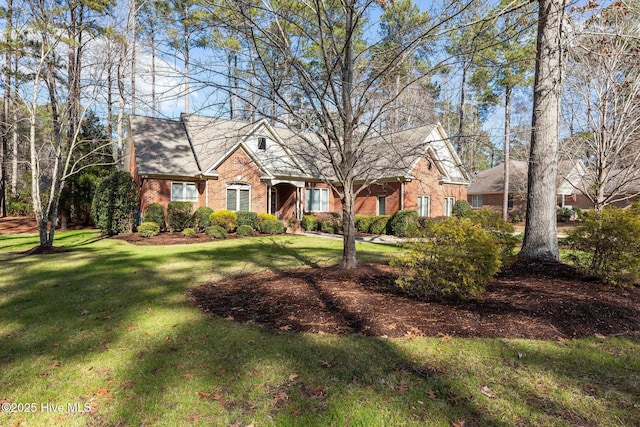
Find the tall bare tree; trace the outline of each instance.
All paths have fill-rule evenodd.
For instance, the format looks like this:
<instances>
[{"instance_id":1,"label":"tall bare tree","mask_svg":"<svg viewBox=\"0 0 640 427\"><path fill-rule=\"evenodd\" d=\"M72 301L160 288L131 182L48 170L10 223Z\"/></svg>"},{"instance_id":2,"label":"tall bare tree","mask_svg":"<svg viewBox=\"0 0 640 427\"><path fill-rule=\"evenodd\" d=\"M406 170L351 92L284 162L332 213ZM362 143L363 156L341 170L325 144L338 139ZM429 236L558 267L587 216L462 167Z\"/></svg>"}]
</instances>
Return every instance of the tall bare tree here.
<instances>
[{"instance_id":1,"label":"tall bare tree","mask_svg":"<svg viewBox=\"0 0 640 427\"><path fill-rule=\"evenodd\" d=\"M528 173L527 211L523 245L519 256L524 259L540 261L557 261L559 257L556 216L556 182L558 162L559 118L563 71L566 47L566 25L565 18L566 0L539 0L537 43L532 124L531 142Z\"/></svg>"},{"instance_id":2,"label":"tall bare tree","mask_svg":"<svg viewBox=\"0 0 640 427\"><path fill-rule=\"evenodd\" d=\"M570 68L568 67L566 91L569 95L567 108L575 112L571 128L576 133L561 144L561 153L563 157L574 161L581 160L585 165L582 185L576 188L589 199L597 211L606 205L630 199L640 195L640 147L638 142L640 138L640 30L637 25L640 14L640 9L637 3L616 2L608 7L582 10L583 14L594 14L575 26L569 53Z\"/></svg>"},{"instance_id":3,"label":"tall bare tree","mask_svg":"<svg viewBox=\"0 0 640 427\"><path fill-rule=\"evenodd\" d=\"M300 157L305 156L314 175L332 187L341 200L344 229L342 265L347 269L357 266L354 225L355 197L367 184L378 182L384 175L381 157L399 152L399 146L384 138L377 138L378 123L388 111L396 105L395 101L413 84L429 75L429 70L401 82L383 103L373 102L378 92L398 74L399 59L409 57L422 47L422 43L437 36L448 19L460 12L460 2L452 2L440 15L420 24L421 28L411 28L412 37L398 38L394 51L372 62L373 46L379 45L363 37L363 26L373 10L381 6L372 0L313 0L302 5L286 0L267 0L259 3L226 1L216 7L226 7L232 23L238 23L235 29L244 36L251 48L246 51L254 54L251 81L255 84L247 90L258 98L267 101L272 108L259 107L261 115L288 127L297 136L296 145L288 147ZM421 149L421 143L413 147L404 147L400 150L408 154Z\"/></svg>"}]
</instances>

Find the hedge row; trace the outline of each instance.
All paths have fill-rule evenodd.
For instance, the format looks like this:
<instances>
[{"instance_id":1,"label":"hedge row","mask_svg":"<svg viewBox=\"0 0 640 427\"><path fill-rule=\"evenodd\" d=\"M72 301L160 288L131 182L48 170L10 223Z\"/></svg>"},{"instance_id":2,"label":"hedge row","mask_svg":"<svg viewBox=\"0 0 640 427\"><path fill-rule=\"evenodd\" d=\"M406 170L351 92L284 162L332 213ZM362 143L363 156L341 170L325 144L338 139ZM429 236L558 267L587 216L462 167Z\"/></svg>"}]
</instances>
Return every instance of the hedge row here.
<instances>
[{"instance_id":1,"label":"hedge row","mask_svg":"<svg viewBox=\"0 0 640 427\"><path fill-rule=\"evenodd\" d=\"M227 210L214 211L208 207L198 207L193 213L193 205L189 202L169 202L165 219L164 206L156 203L149 205L144 212L143 224L153 223L157 225L159 230L178 231L186 231L185 235L192 235L197 232L204 232L213 237L225 239L227 234L235 231L240 235L251 235L258 231L264 234L281 234L285 232L285 228L275 215L267 214L258 214L254 212L235 212ZM144 226L144 234L148 234L148 226ZM272 221L280 223L282 227L273 224ZM224 230L224 238L220 230Z\"/></svg>"}]
</instances>

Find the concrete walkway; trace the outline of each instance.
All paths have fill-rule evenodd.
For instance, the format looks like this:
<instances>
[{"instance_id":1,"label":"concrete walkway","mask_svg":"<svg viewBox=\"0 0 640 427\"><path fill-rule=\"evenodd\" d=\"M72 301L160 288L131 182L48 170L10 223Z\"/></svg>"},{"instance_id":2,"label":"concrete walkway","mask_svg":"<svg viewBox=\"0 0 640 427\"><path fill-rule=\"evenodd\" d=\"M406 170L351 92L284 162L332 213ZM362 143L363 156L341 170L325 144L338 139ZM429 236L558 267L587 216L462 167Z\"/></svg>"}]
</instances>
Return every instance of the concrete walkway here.
<instances>
[{"instance_id":1,"label":"concrete walkway","mask_svg":"<svg viewBox=\"0 0 640 427\"><path fill-rule=\"evenodd\" d=\"M363 242L386 244L391 244L395 245L406 241L406 239L400 238L395 236L385 235L372 235L368 236L356 236L356 241ZM329 239L338 240L342 240L344 236L336 234L331 234L316 232L305 232L301 234L303 235L313 237L325 238Z\"/></svg>"}]
</instances>

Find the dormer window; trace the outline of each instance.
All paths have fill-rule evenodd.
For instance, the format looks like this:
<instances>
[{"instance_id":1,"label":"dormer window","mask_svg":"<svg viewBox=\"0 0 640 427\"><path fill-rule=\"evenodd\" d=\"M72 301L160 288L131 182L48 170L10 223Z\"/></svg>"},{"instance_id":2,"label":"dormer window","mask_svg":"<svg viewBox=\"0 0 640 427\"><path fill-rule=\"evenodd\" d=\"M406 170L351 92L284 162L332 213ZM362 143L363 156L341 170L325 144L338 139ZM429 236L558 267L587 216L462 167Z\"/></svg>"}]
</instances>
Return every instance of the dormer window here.
<instances>
[{"instance_id":1,"label":"dormer window","mask_svg":"<svg viewBox=\"0 0 640 427\"><path fill-rule=\"evenodd\" d=\"M259 137L258 140L258 149L261 150L266 150L266 138L264 137Z\"/></svg>"}]
</instances>

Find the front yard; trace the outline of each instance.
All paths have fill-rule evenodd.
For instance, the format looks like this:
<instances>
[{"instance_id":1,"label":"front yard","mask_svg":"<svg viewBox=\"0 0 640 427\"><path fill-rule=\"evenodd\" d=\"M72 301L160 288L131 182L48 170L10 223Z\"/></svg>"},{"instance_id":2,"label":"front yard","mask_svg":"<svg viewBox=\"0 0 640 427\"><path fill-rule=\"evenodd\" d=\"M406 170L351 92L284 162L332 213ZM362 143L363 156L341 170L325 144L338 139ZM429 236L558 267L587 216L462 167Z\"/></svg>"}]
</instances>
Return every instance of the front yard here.
<instances>
[{"instance_id":1,"label":"front yard","mask_svg":"<svg viewBox=\"0 0 640 427\"><path fill-rule=\"evenodd\" d=\"M60 232L55 242L69 252L34 256L19 254L37 244L35 235L1 235L0 245L0 400L3 404L0 422L5 425L196 425L432 425L436 426L535 425L640 425L640 342L637 328L608 334L593 322L593 334L573 340L562 330L552 339L460 338L454 329L436 333L412 329L401 322L396 323L400 338L364 337L355 330L339 336L311 326L297 333L294 321L281 313L283 323L271 323L242 316L262 304L258 298L227 303L236 310L217 317L203 312L191 300L201 286L222 280L228 290L237 274L286 275L286 269L327 267L340 261L342 242L301 236L265 237L168 246L136 246L114 239L102 239L93 231ZM359 256L363 262L384 263L397 249L389 246L358 243ZM466 307L451 307L450 318L477 315ZM574 305L555 313L567 319L584 313ZM635 299L625 310L638 310L639 299ZM342 316L339 305L327 309ZM546 296L556 302L561 293Z\"/></svg>"}]
</instances>

